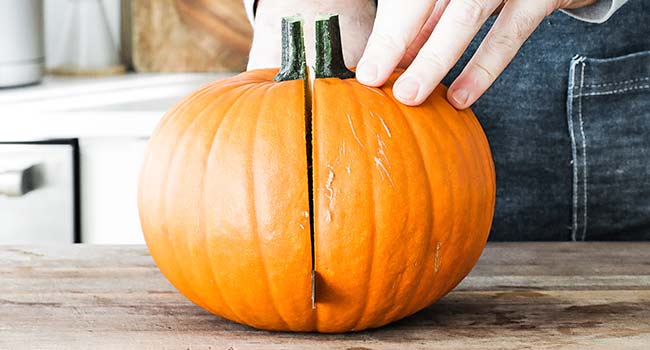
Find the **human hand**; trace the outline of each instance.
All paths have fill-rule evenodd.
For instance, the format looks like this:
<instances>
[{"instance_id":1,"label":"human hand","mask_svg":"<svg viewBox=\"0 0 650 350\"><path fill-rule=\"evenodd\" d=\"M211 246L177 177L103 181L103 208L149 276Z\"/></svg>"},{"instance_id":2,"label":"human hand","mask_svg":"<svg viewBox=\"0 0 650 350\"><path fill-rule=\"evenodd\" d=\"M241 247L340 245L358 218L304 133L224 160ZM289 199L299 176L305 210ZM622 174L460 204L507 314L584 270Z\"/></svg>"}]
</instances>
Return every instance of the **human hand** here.
<instances>
[{"instance_id":1,"label":"human hand","mask_svg":"<svg viewBox=\"0 0 650 350\"><path fill-rule=\"evenodd\" d=\"M513 58L524 42L547 15L560 8L578 8L592 4L595 0L423 0L405 2L400 0L380 0L374 26L366 47L357 67L356 76L361 83L371 86L381 86L397 66L407 69L396 82L393 88L394 96L405 105L419 105L426 99L459 59L481 27L491 14L499 12L495 23L467 65L448 90L448 100L458 109L467 108L484 93Z\"/></svg>"}]
</instances>

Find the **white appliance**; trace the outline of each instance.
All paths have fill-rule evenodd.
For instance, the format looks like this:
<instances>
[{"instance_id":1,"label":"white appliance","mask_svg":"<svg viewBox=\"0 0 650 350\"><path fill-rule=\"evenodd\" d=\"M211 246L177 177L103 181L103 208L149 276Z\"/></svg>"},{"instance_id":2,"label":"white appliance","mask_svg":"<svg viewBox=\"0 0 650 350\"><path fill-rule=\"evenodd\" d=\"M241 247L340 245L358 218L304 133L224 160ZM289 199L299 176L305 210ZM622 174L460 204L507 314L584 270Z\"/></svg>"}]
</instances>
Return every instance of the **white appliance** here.
<instances>
[{"instance_id":1,"label":"white appliance","mask_svg":"<svg viewBox=\"0 0 650 350\"><path fill-rule=\"evenodd\" d=\"M73 139L20 143L0 143L0 244L27 244L72 243L80 241L79 197L78 161L79 157L77 141Z\"/></svg>"},{"instance_id":2,"label":"white appliance","mask_svg":"<svg viewBox=\"0 0 650 350\"><path fill-rule=\"evenodd\" d=\"M43 0L0 0L0 87L9 87L33 84L41 80L44 62L43 25Z\"/></svg>"}]
</instances>

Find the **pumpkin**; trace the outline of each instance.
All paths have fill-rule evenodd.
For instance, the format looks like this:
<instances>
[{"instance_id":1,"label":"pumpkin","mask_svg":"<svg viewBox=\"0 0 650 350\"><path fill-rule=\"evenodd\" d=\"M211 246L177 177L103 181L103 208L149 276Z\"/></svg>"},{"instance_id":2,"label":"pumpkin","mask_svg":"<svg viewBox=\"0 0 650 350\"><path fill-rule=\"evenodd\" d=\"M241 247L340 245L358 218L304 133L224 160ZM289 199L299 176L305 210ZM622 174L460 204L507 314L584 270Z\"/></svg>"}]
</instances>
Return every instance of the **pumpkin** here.
<instances>
[{"instance_id":1,"label":"pumpkin","mask_svg":"<svg viewBox=\"0 0 650 350\"><path fill-rule=\"evenodd\" d=\"M282 68L255 70L209 84L184 99L166 114L151 137L140 178L138 203L142 227L151 256L167 279L192 302L221 317L264 330L342 332L378 327L417 312L445 295L467 275L483 250L490 229L495 199L495 174L488 142L477 119L470 110L455 110L445 99L446 88L440 85L422 106L408 107L394 100L391 89L400 72L396 72L381 89L359 84L343 63L337 16L327 16L316 20L317 55L312 84L305 66L301 19L293 17L283 19L283 59Z\"/></svg>"}]
</instances>

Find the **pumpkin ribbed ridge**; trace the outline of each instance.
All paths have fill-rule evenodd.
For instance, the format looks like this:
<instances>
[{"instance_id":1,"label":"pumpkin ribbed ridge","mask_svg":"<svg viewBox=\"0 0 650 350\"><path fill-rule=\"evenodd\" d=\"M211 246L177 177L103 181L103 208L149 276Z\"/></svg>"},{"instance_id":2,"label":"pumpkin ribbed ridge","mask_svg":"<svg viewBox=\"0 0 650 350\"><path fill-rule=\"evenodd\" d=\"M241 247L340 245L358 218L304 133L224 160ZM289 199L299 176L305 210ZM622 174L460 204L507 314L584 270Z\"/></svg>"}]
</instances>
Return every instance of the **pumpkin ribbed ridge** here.
<instances>
[{"instance_id":1,"label":"pumpkin ribbed ridge","mask_svg":"<svg viewBox=\"0 0 650 350\"><path fill-rule=\"evenodd\" d=\"M207 124L214 123L214 136L220 129L221 123L232 115L231 110L254 86L243 84L229 89L222 86L216 86L210 97L206 95L207 104L196 116L184 132L180 135L172 153L169 169L173 172L166 177L162 192L164 196L163 203L174 203L177 196L174 192L174 188L169 185L169 177L175 175L183 177L172 171L181 172L186 172L185 164L188 157L192 157L199 145L195 143L195 133L200 131L192 128L203 129ZM230 308L216 308L212 305L229 305L223 300L223 296L218 286L218 280L213 283L208 283L215 274L206 274L205 265L201 265L197 268L180 268L180 279L175 285L191 300L212 312L218 312L229 318L242 322L243 318L239 316ZM204 195L200 194L197 199L199 204L194 218L184 217L185 222L196 222L195 226L196 232L187 233L186 239L178 239L179 232L170 233L167 226L171 224L167 214L163 216L170 249L176 253L172 257L176 264L188 266L193 261L189 242L194 238L202 237L201 241L206 242L206 233L203 229L203 213L201 209ZM198 181L202 186L212 146L211 139L206 139L209 146L205 161L198 164L204 164L191 172L194 174L203 174ZM220 106L226 101L231 102L222 114L215 115L213 111L215 106ZM208 293L195 293L193 289L200 290L206 288L212 290ZM198 252L208 258L209 252L198 249L194 249ZM208 270L212 271L212 264L207 264ZM189 282L187 275L190 275L193 282ZM177 165L175 159L183 162ZM179 252L183 258L176 256ZM190 150L184 149L185 144ZM195 132L190 134L190 130Z\"/></svg>"},{"instance_id":2,"label":"pumpkin ribbed ridge","mask_svg":"<svg viewBox=\"0 0 650 350\"><path fill-rule=\"evenodd\" d=\"M310 258L309 237L304 235L309 225L299 232L298 227L288 227L285 218L292 216L298 221L301 211L284 213L284 217L269 214L273 204L286 203L286 207L302 206L305 212L306 196L275 203L278 199L268 192L285 191L269 183L271 174L267 171L277 172L278 176L289 175L300 179L303 187L299 193L306 193L306 180L302 170L305 166L302 152L298 157L302 160L297 164L283 164L286 168L274 166L275 160L263 160L270 155L267 148L288 144L297 151L304 149L304 129L300 126L300 131L292 133L295 139L285 139L283 130L274 125L302 121L303 107L297 106L286 111L265 104L260 100L264 95L285 94L274 84L270 84L268 89L250 96L249 100L257 103L242 103L238 114L239 118L233 119L231 124L222 126L227 130L220 142L219 155L214 157L214 168L208 169L212 174L208 190L218 206L212 210L225 210L227 213L215 213L211 215L214 219L210 224L215 235L211 240L219 242L228 236L227 241L233 244L244 244L235 255L224 248L220 248L221 253L211 256L212 263L217 268L227 287L227 301L243 315L247 324L262 328L281 329L294 329L289 325L297 323L294 315L282 316L283 310L293 310L292 299L287 294L291 288L291 279L301 279L300 275L282 277L277 274L285 266L277 264L282 250L288 253L300 248L307 252L289 270L309 271L307 264ZM297 294L300 301L306 301L308 291L303 289ZM296 88L294 93L301 91L301 85L294 82L286 82ZM301 244L299 248L291 247L294 239L300 239ZM277 119L283 116L275 112L290 113L285 120ZM274 293L282 293L283 299L274 298ZM280 251L276 251L275 242L281 243ZM266 269L267 262L276 268L272 270ZM266 249L259 249L262 240ZM251 311L262 308L262 313ZM299 234L304 236L297 238L290 238ZM241 257L241 261L228 260ZM241 274L243 280L238 283ZM238 234L246 237L237 238ZM275 291L279 285L280 292Z\"/></svg>"},{"instance_id":3,"label":"pumpkin ribbed ridge","mask_svg":"<svg viewBox=\"0 0 650 350\"><path fill-rule=\"evenodd\" d=\"M265 257L264 247L260 239L260 231L257 223L259 219L258 216L257 201L255 200L257 184L255 180L256 176L256 172L250 172L250 198L251 216L252 230L255 234L256 245L260 259L259 263L261 267L262 274L265 278L264 282L266 283L271 303L270 303L278 317L282 327L288 329L293 329L283 317L277 304L273 283L270 279ZM257 160L257 155L258 143L264 141L257 138L261 118L259 114L255 114L255 121L251 123L255 125L254 130L251 134L251 139L249 142L253 145L251 153L250 165L252 169L256 169L255 163L266 159ZM268 104L268 95L264 95L259 103L260 107Z\"/></svg>"},{"instance_id":4,"label":"pumpkin ribbed ridge","mask_svg":"<svg viewBox=\"0 0 650 350\"><path fill-rule=\"evenodd\" d=\"M232 118L232 109L252 88L248 86L243 86L246 90L238 94L230 104L230 105L223 114L221 120L217 122L211 137L209 143L206 159L203 163L203 168L201 180L199 188L203 188L209 175L208 171L210 162L216 149L215 144L221 130L222 123L230 117ZM230 319L241 323L245 318L237 313L224 298L223 292L219 286L220 284L212 263L208 263L208 275L214 282L209 285L213 287L207 294L212 297L217 297L218 301L217 304L221 306L218 309L208 310L214 313L219 313ZM200 200L199 204L200 212L199 224L200 232L204 246L208 246L208 232L204 218L209 214L207 206L206 194L203 190L200 194ZM206 249L202 251L202 261L210 261L210 251Z\"/></svg>"},{"instance_id":5,"label":"pumpkin ribbed ridge","mask_svg":"<svg viewBox=\"0 0 650 350\"><path fill-rule=\"evenodd\" d=\"M195 104L200 104L211 100L214 90L220 89L220 84L214 84L203 89L189 97L185 103L181 103L171 112L166 116L157 132L163 134L170 130L175 131L177 128L174 123L186 122L186 125L180 127L180 135L179 140L182 141L197 123L202 115L201 113L193 119L188 122L186 120L174 118L175 113ZM177 252L171 243L174 239L170 234L168 227L168 221L166 213L166 206L169 189L168 182L168 177L164 177L161 182L159 193L163 196L159 201L160 205L158 214L161 218L161 224L162 233L159 238L165 246L165 248L171 252L171 260L178 261ZM211 307L200 299L191 288L183 288L186 290L181 290L189 299L201 306L209 309ZM179 281L180 283L171 282L179 289L188 284L185 272L183 269L177 271L177 275L174 279ZM174 147L164 161L163 167L171 168L174 163L175 158L178 157L178 149ZM154 147L153 141L149 148ZM166 271L174 270L167 267ZM163 267L158 264L162 270Z\"/></svg>"},{"instance_id":6,"label":"pumpkin ribbed ridge","mask_svg":"<svg viewBox=\"0 0 650 350\"><path fill-rule=\"evenodd\" d=\"M372 214L368 222L369 240L369 246L368 273L364 300L362 308L356 321L352 322L354 329L362 329L361 325L367 312L369 294L374 284L375 264L373 264L376 254L376 240L378 232L376 225L377 219L376 196L377 196L375 184L377 180L372 166L365 166L368 173L365 178L369 179L368 188L370 195L368 196L370 211ZM349 101L344 105L352 105L356 110L352 114L362 121L362 127L357 127L358 136L361 140L365 140L365 144L368 148L370 144L368 128L366 121L367 116L365 112L360 109L361 105L350 104ZM342 84L347 88L348 92L347 96L352 100L359 100L354 87L350 86L349 82L354 80L342 81ZM374 164L373 159L369 158L375 156L369 152L365 154L365 159L369 165ZM328 135L321 135L318 137L328 137Z\"/></svg>"},{"instance_id":7,"label":"pumpkin ribbed ridge","mask_svg":"<svg viewBox=\"0 0 650 350\"><path fill-rule=\"evenodd\" d=\"M384 97L393 103L400 112L399 115L408 129L409 134L415 141L415 145L417 148L418 160L423 171L426 182L426 189L427 205L432 207L434 200L434 193L431 188L431 184L428 163L423 159L422 150L418 137L414 132L409 119L402 109L400 104L392 99L390 93L387 93ZM402 318L413 313L411 304L421 300L417 297L421 288L427 284L422 282L427 280L423 279L418 279L416 286L409 294L411 294L406 299L404 310L397 315L396 318ZM425 232L432 231L435 219L434 213L426 218ZM425 255L431 245L432 236L426 239L426 245L423 249ZM421 267L416 275L421 275L423 271L429 265L425 264L421 264ZM433 144L437 146L437 142ZM421 308L416 306L416 309Z\"/></svg>"}]
</instances>

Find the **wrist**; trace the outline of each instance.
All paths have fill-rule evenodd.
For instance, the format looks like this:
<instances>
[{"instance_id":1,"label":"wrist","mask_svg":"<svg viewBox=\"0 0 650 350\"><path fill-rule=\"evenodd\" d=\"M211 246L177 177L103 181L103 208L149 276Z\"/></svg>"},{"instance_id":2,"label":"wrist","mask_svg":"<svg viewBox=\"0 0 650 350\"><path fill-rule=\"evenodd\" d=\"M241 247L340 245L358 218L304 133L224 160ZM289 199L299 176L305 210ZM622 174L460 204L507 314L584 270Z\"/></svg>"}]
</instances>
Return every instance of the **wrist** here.
<instances>
[{"instance_id":1,"label":"wrist","mask_svg":"<svg viewBox=\"0 0 650 350\"><path fill-rule=\"evenodd\" d=\"M340 16L342 33L350 33L343 38L343 47L346 64L350 66L355 66L362 53L373 24L375 12L375 7L373 2L369 0L334 0L326 2L313 0L258 0L254 23L254 36L249 58L248 69L272 67L278 67L280 63L281 51L280 25L282 17L290 15L300 14L304 21L306 57L309 65L313 65L314 49L314 26L316 15L330 13L338 13Z\"/></svg>"}]
</instances>

